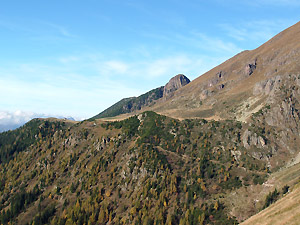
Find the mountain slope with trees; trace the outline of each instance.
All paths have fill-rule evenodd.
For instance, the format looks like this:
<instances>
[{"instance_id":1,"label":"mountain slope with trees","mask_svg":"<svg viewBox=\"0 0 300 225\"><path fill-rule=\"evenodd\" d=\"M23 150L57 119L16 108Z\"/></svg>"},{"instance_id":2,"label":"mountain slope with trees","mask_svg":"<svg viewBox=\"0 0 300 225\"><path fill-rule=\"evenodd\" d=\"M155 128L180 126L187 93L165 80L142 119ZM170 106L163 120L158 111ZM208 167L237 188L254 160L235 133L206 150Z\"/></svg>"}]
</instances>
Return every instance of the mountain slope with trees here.
<instances>
[{"instance_id":1,"label":"mountain slope with trees","mask_svg":"<svg viewBox=\"0 0 300 225\"><path fill-rule=\"evenodd\" d=\"M298 61L300 24L298 23L275 37L257 49L241 53L193 81L178 86L175 79L168 86L172 92L168 97L161 97L162 87L137 98L124 100L107 111L106 117L123 113L123 107L131 101L134 110L124 120L106 121L97 116L86 121L78 122L55 119L34 119L17 130L0 133L0 222L5 224L234 224L245 221L251 224L261 224L270 220L274 214L283 215L280 210L284 208L284 213L293 213L294 201L299 189L300 153L298 147L300 143L300 70ZM150 99L155 99L155 105L139 109L139 104L150 104ZM267 215L265 222L260 215Z\"/></svg>"}]
</instances>

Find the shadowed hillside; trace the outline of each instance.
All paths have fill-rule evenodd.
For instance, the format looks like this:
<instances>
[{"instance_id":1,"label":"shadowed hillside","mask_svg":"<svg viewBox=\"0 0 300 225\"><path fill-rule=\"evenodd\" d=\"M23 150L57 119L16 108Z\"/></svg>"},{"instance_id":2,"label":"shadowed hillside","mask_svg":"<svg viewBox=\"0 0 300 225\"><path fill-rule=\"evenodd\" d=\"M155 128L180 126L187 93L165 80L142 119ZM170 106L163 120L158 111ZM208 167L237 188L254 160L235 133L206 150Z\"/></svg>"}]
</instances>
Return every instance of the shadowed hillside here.
<instances>
[{"instance_id":1,"label":"shadowed hillside","mask_svg":"<svg viewBox=\"0 0 300 225\"><path fill-rule=\"evenodd\" d=\"M143 107L145 106L149 106L155 104L155 101L163 97L163 94L164 86L157 88L150 91L138 97L136 97L126 98L121 100L102 112L95 116L90 119L97 119L101 118L112 117L122 114L128 113L139 110Z\"/></svg>"}]
</instances>

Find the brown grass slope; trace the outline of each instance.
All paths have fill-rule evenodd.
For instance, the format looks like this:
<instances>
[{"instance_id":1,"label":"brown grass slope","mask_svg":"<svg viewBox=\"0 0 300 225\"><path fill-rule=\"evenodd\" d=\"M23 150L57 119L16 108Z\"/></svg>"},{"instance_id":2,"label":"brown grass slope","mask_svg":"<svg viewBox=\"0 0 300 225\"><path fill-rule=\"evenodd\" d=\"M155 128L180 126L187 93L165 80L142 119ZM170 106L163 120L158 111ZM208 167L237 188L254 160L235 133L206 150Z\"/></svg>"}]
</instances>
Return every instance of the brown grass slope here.
<instances>
[{"instance_id":1,"label":"brown grass slope","mask_svg":"<svg viewBox=\"0 0 300 225\"><path fill-rule=\"evenodd\" d=\"M261 225L274 224L272 225L279 224L300 224L300 195L299 174L300 165L299 163L291 167L284 169L279 172L274 174L269 180L270 183L274 183L276 180L277 188L284 184L288 184L292 186L296 183L299 183L294 186L290 192L282 198L270 206L259 213L251 217L242 223L242 225L253 225L257 224Z\"/></svg>"},{"instance_id":2,"label":"brown grass slope","mask_svg":"<svg viewBox=\"0 0 300 225\"><path fill-rule=\"evenodd\" d=\"M298 23L283 31L256 49L249 51L244 51L240 53L216 67L194 80L189 84L175 92L174 96L166 101L162 101L149 109L162 114L178 118L191 118L195 117L202 118L208 118L213 116L213 118L232 118L237 115L230 113L230 109L234 109L237 105L253 96L253 86L257 83L278 75L285 75L299 73L300 69L300 23ZM259 97L253 102L255 103L265 98Z\"/></svg>"}]
</instances>

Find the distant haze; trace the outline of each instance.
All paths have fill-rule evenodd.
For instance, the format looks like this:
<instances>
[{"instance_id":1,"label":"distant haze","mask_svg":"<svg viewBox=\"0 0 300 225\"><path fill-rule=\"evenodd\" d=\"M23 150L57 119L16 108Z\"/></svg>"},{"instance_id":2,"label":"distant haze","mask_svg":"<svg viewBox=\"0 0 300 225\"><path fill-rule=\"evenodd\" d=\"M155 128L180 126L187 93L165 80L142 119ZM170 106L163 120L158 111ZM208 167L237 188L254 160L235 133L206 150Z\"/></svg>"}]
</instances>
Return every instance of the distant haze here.
<instances>
[{"instance_id":1,"label":"distant haze","mask_svg":"<svg viewBox=\"0 0 300 225\"><path fill-rule=\"evenodd\" d=\"M0 132L11 130L15 129L21 126L27 122L34 118L43 118L52 117L49 115L41 114L37 114L30 112L25 112L18 110L19 111L12 112L4 111L0 111ZM74 120L74 118L70 117L66 117L66 118L70 120ZM52 116L54 117L61 118L65 118L65 117L59 116L55 115L57 116Z\"/></svg>"}]
</instances>

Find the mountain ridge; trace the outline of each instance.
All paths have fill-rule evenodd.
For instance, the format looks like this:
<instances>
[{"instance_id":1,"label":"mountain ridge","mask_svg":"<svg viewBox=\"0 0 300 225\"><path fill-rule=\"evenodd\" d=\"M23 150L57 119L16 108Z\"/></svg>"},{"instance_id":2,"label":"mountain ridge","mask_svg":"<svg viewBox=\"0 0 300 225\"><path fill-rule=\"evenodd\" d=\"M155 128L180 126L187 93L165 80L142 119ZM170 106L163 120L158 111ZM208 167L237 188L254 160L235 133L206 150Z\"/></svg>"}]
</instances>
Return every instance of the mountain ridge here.
<instances>
[{"instance_id":1,"label":"mountain ridge","mask_svg":"<svg viewBox=\"0 0 300 225\"><path fill-rule=\"evenodd\" d=\"M0 223L29 224L191 224L234 224L242 222L253 224L267 223L275 215L281 215L281 207L288 213L294 212L295 203L292 198L299 193L300 97L300 34L300 22L253 50L240 53L196 79L177 88L178 77L170 80L171 95L156 99L154 105L145 105L126 114L120 114L110 120L94 118L79 122L55 119L34 119L17 130L0 133ZM148 92L144 96L144 103L152 95ZM163 88L159 87L159 93L163 93ZM261 215L269 215L265 220ZM116 106L122 109L123 103Z\"/></svg>"},{"instance_id":2,"label":"mountain ridge","mask_svg":"<svg viewBox=\"0 0 300 225\"><path fill-rule=\"evenodd\" d=\"M166 102L159 103L148 109L162 114L179 118L207 118L205 111L208 110L210 116L214 115L223 119L234 118L234 114L219 110L219 113L212 112L210 105L217 104L216 107L221 108L221 104L229 98L236 98L236 101L241 102L236 95L247 95L248 98L253 95L252 93L254 86L258 83L279 75L297 74L300 69L299 57L300 55L300 45L298 39L300 31L300 22L281 32L264 44L253 50L244 51L236 55L202 75L192 81L188 86L184 87L175 93L173 97ZM263 97L261 95L260 101Z\"/></svg>"},{"instance_id":3,"label":"mountain ridge","mask_svg":"<svg viewBox=\"0 0 300 225\"><path fill-rule=\"evenodd\" d=\"M180 119L191 118L220 119L232 119L239 116L244 122L250 117L240 116L225 110L222 103L229 99L234 99L235 103L230 103L224 107L233 109L238 107L242 103L243 99L247 99L251 107L264 101L266 96L258 96L253 93L255 86L262 82L267 82L274 77L295 74L300 70L300 45L298 39L300 31L300 21L294 25L286 29L275 36L265 43L253 50L245 50L239 53L195 79L186 86L181 88L175 92L167 99L163 98L159 98L154 105L149 105L136 111L129 112L120 118L125 118L135 114L144 110L151 110L161 114ZM246 114L250 115L260 110L257 106L257 110L246 112ZM212 109L217 107L217 111Z\"/></svg>"},{"instance_id":4,"label":"mountain ridge","mask_svg":"<svg viewBox=\"0 0 300 225\"><path fill-rule=\"evenodd\" d=\"M114 104L100 113L89 119L98 119L102 118L113 117L128 113L137 112L146 107L151 107L151 105L155 105L157 100L170 98L174 93L177 90L188 84L190 81L186 76L182 74L178 74L170 79L168 83L164 86L159 87L151 90L137 97L133 97L125 98Z\"/></svg>"}]
</instances>

